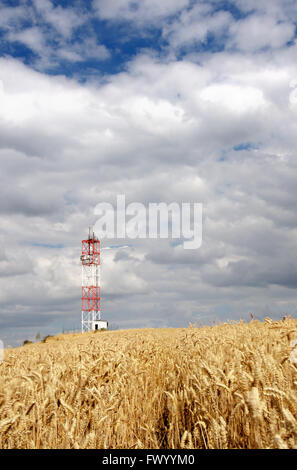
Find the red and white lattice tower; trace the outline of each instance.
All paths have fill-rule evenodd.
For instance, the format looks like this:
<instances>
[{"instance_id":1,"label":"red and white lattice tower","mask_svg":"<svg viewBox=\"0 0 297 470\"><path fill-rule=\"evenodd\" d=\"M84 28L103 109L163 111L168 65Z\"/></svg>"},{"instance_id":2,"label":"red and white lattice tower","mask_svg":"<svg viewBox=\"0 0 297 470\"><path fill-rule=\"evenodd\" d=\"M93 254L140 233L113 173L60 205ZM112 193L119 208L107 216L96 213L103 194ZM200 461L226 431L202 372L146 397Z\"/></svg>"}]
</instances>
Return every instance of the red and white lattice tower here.
<instances>
[{"instance_id":1,"label":"red and white lattice tower","mask_svg":"<svg viewBox=\"0 0 297 470\"><path fill-rule=\"evenodd\" d=\"M91 235L89 228L89 236L87 240L82 240L82 252L81 256L82 268L82 315L81 319L82 327L82 332L84 332L101 329L107 329L108 323L101 320L100 305L100 240L94 235L94 231Z\"/></svg>"}]
</instances>

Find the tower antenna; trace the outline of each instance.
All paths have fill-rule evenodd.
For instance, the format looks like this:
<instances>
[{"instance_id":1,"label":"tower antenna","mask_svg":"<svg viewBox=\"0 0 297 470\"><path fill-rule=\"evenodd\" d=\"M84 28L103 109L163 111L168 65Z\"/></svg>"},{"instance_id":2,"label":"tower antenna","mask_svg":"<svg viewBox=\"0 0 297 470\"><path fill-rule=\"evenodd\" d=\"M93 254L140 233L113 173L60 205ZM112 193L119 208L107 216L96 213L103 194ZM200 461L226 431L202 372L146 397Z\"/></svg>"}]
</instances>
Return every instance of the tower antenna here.
<instances>
[{"instance_id":1,"label":"tower antenna","mask_svg":"<svg viewBox=\"0 0 297 470\"><path fill-rule=\"evenodd\" d=\"M100 242L94 233L94 226L92 229L92 236L91 233L91 227L89 227L89 235L87 240L82 240L82 250L80 259L82 264L82 305L81 322L82 332L85 332L95 330L107 329L108 325L108 321L101 320L100 301Z\"/></svg>"}]
</instances>

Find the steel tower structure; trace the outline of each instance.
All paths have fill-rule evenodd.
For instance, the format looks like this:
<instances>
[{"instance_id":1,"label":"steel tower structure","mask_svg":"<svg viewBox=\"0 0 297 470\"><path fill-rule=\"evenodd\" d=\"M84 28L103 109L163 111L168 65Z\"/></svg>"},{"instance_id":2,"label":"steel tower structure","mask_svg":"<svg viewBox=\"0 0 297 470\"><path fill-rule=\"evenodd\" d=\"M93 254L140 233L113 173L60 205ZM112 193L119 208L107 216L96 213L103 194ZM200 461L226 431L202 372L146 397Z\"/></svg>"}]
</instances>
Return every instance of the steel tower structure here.
<instances>
[{"instance_id":1,"label":"steel tower structure","mask_svg":"<svg viewBox=\"0 0 297 470\"><path fill-rule=\"evenodd\" d=\"M98 329L101 323L100 302L100 240L95 236L94 231L91 233L89 228L89 236L87 240L82 240L82 252L80 257L82 264L82 313L81 318L82 332L85 332Z\"/></svg>"}]
</instances>

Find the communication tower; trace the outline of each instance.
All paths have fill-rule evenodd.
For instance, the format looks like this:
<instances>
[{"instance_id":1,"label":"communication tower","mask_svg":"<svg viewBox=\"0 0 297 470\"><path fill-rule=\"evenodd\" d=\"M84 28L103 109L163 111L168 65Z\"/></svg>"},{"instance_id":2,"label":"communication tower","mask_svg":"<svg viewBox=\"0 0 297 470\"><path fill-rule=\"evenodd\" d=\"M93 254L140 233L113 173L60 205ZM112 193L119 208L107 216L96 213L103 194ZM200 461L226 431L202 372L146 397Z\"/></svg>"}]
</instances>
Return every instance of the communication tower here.
<instances>
[{"instance_id":1,"label":"communication tower","mask_svg":"<svg viewBox=\"0 0 297 470\"><path fill-rule=\"evenodd\" d=\"M81 316L82 332L86 332L94 330L108 329L108 322L101 320L100 301L100 241L90 229L88 239L82 241L82 252L80 257L82 265L82 314Z\"/></svg>"}]
</instances>

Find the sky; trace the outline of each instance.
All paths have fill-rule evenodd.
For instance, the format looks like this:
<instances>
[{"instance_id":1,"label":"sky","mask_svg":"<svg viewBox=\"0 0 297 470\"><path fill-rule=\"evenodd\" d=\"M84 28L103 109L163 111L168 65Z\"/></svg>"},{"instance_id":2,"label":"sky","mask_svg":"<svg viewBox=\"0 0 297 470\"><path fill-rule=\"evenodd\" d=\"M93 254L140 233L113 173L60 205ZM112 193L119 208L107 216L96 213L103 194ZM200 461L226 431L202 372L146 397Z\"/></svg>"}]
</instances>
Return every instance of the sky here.
<instances>
[{"instance_id":1,"label":"sky","mask_svg":"<svg viewBox=\"0 0 297 470\"><path fill-rule=\"evenodd\" d=\"M197 202L203 204L203 242L198 250L187 250L168 239L122 241L129 247L102 250L102 316L116 328L165 327L184 327L191 323L206 324L250 318L251 311L257 319L296 316L297 286L297 221L296 210L297 188L297 43L296 39L297 5L295 0L210 0L78 0L74 1L26 0L0 0L0 7L0 221L0 337L6 346L22 344L24 340L80 327L81 266L80 261L81 240L87 236L88 227L96 222L95 207L100 201L115 204L117 194L125 194L127 202ZM108 248L109 240L102 240L102 248Z\"/></svg>"}]
</instances>

